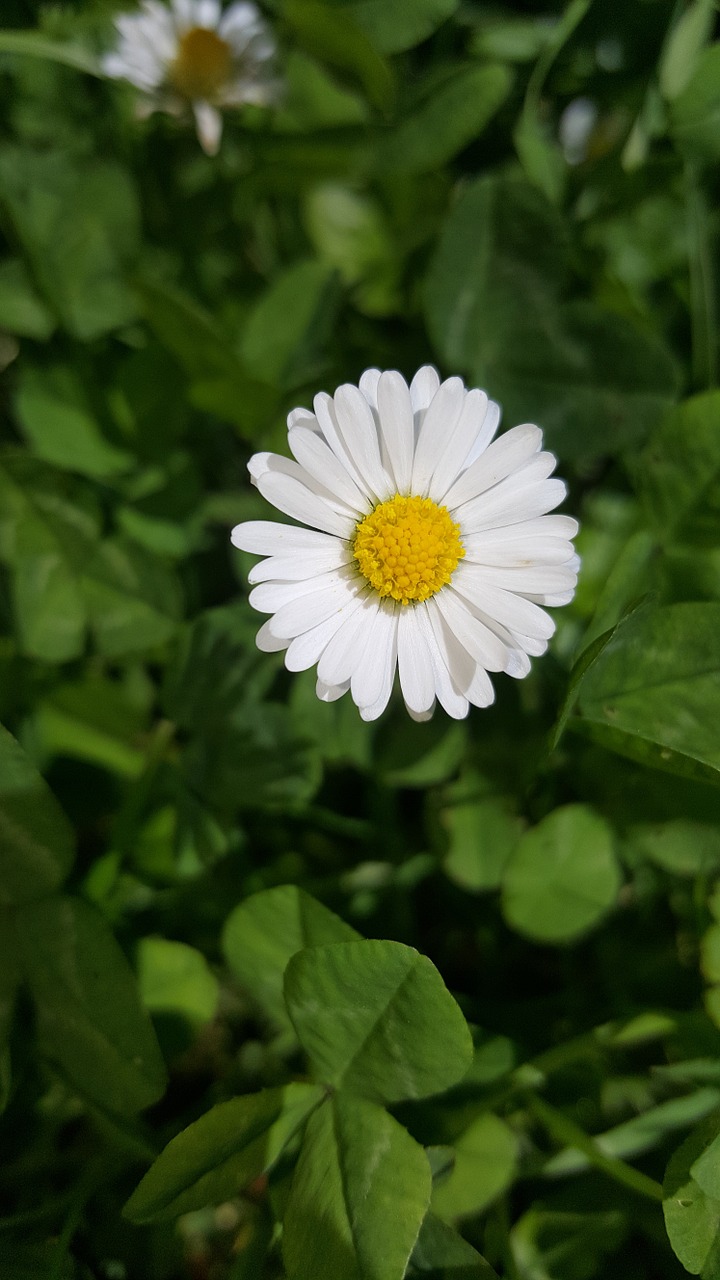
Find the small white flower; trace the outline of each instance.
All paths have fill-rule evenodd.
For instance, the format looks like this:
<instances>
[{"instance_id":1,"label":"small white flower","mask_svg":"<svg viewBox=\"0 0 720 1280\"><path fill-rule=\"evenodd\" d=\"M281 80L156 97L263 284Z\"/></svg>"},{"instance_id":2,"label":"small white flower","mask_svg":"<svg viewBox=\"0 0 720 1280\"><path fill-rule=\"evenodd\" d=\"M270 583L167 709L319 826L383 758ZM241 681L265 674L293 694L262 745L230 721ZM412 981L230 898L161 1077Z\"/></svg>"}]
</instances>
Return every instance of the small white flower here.
<instances>
[{"instance_id":1,"label":"small white flower","mask_svg":"<svg viewBox=\"0 0 720 1280\"><path fill-rule=\"evenodd\" d=\"M252 607L272 615L259 631L256 643L265 651L286 649L285 664L291 672L318 666L317 696L331 702L349 690L364 720L375 720L388 704L397 668L405 704L414 720L429 719L437 699L452 718L463 718L472 704L483 708L495 699L488 671L524 678L530 668L529 657L544 653L555 626L541 606L563 606L574 594L579 563L571 542L578 523L566 515L548 515L566 496L564 482L549 478L557 463L553 454L541 451L542 433L536 425L517 425L494 442L501 411L480 389L467 390L458 376L441 383L435 369L425 365L408 385L397 371L366 370L358 387L349 384L315 398L314 413L298 408L288 416L290 449L296 461L270 453L254 454L248 468L260 492L281 511L311 528L261 521L240 523L231 534L235 547L266 557L250 571Z\"/></svg>"},{"instance_id":2,"label":"small white flower","mask_svg":"<svg viewBox=\"0 0 720 1280\"><path fill-rule=\"evenodd\" d=\"M144 112L159 109L176 114L191 105L199 139L207 154L216 154L222 132L222 119L219 108L247 103L266 105L277 95L271 69L276 50L275 43L255 4L248 0L238 0L222 12L220 0L171 0L169 5L157 0L143 0L138 12L119 15L114 22L118 35L117 47L103 58L102 67L108 77L127 80L142 92Z\"/></svg>"}]
</instances>

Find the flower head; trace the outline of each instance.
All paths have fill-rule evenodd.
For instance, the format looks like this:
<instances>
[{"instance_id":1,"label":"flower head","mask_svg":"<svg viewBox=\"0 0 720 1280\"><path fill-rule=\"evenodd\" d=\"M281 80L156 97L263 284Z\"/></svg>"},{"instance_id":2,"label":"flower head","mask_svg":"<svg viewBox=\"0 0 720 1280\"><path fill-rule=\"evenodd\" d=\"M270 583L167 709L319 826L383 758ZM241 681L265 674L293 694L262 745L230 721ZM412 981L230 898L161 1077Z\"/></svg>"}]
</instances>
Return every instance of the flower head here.
<instances>
[{"instance_id":1,"label":"flower head","mask_svg":"<svg viewBox=\"0 0 720 1280\"><path fill-rule=\"evenodd\" d=\"M472 704L483 707L495 699L489 671L522 678L530 671L530 657L544 653L555 626L543 607L565 605L574 594L579 563L571 542L578 523L566 515L548 515L565 498L565 483L551 477L557 459L542 449L541 429L528 423L495 438L501 411L482 390L467 390L458 376L441 383L435 368L424 366L409 386L398 372L368 369L357 387L348 384L314 399L314 413L298 408L288 416L289 445L295 461L269 453L254 454L248 468L260 492L281 511L310 528L259 520L239 524L231 534L235 546L266 557L251 570L250 604L270 617L256 636L261 650L286 650L285 665L294 672L317 665L319 698L331 702L349 690L364 720L377 719L388 703L397 671L406 707L414 719L428 719L438 700L451 717L463 718Z\"/></svg>"},{"instance_id":2,"label":"flower head","mask_svg":"<svg viewBox=\"0 0 720 1280\"><path fill-rule=\"evenodd\" d=\"M116 48L103 58L103 70L109 77L127 80L142 91L145 110L161 109L177 114L189 105L194 113L198 136L205 151L213 155L218 149L223 124L219 108L250 103L265 105L273 99L277 89L270 69L276 50L274 41L252 0L237 0L222 12L220 0L171 0L170 5L157 0L143 0L139 12L119 15L115 22L118 38Z\"/></svg>"}]
</instances>

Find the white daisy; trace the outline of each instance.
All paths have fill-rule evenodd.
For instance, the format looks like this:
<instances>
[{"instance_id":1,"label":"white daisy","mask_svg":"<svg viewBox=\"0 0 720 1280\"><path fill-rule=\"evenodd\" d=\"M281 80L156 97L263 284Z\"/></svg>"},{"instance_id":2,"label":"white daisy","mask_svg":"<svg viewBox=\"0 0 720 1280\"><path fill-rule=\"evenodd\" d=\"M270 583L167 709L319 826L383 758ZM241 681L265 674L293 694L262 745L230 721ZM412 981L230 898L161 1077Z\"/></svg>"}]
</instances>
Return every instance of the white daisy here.
<instances>
[{"instance_id":1,"label":"white daisy","mask_svg":"<svg viewBox=\"0 0 720 1280\"><path fill-rule=\"evenodd\" d=\"M238 0L222 12L220 0L172 0L169 5L157 0L142 0L139 12L122 14L114 20L118 36L116 48L101 60L106 76L126 80L142 91L145 111L164 110L176 114L191 105L200 142L207 154L217 153L222 129L222 119L218 108L249 103L265 105L276 96L276 84L270 71L277 47L255 4L248 0Z\"/></svg>"},{"instance_id":2,"label":"white daisy","mask_svg":"<svg viewBox=\"0 0 720 1280\"><path fill-rule=\"evenodd\" d=\"M536 425L518 425L493 442L501 412L482 390L467 390L458 376L441 383L435 369L425 365L408 385L397 371L366 370L358 387L349 384L315 398L314 413L298 408L288 416L290 449L296 461L270 453L254 454L248 468L260 492L281 511L310 528L264 521L240 523L231 534L235 547L266 557L251 570L250 604L271 616L258 632L257 643L262 650L286 650L285 665L293 672L317 666L317 696L331 702L349 690L364 720L375 720L388 704L397 668L406 708L415 720L429 719L437 700L454 719L467 716L470 703L483 708L495 699L489 672L503 672L520 679L530 671L530 657L544 653L555 624L541 606L565 605L574 594L579 563L571 542L578 523L566 515L548 515L567 494L563 481L549 478L557 463L553 454L541 451L542 433Z\"/></svg>"}]
</instances>

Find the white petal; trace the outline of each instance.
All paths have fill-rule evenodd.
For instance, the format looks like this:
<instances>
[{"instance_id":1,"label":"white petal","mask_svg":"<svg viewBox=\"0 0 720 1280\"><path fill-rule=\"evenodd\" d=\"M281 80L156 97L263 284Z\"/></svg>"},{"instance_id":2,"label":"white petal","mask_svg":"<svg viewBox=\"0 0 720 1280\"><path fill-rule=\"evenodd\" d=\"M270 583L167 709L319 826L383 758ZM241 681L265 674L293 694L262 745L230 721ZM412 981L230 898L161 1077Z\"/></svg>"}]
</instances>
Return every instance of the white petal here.
<instances>
[{"instance_id":1,"label":"white petal","mask_svg":"<svg viewBox=\"0 0 720 1280\"><path fill-rule=\"evenodd\" d=\"M465 536L462 541L465 551L464 563L469 564L473 563L501 567L526 567L536 565L562 565L569 568L574 562L573 544L561 538L538 536L534 538L525 536L518 537L514 531L522 526L510 526Z\"/></svg>"},{"instance_id":2,"label":"white petal","mask_svg":"<svg viewBox=\"0 0 720 1280\"><path fill-rule=\"evenodd\" d=\"M510 649L508 652L508 661L505 668L505 673L513 678L518 679L524 678L529 674L531 667L529 656L523 650L515 649Z\"/></svg>"},{"instance_id":3,"label":"white petal","mask_svg":"<svg viewBox=\"0 0 720 1280\"><path fill-rule=\"evenodd\" d=\"M542 515L554 508L566 497L567 490L563 481L556 479L540 481L525 485L518 482L517 476L511 476L487 493L465 504L453 517L459 521L463 534L470 534L501 526L512 526L515 522L520 523Z\"/></svg>"},{"instance_id":4,"label":"white petal","mask_svg":"<svg viewBox=\"0 0 720 1280\"><path fill-rule=\"evenodd\" d=\"M547 639L554 633L555 627L554 621L537 606L511 591L507 591L493 586L481 585L467 575L462 575L457 571L453 580L453 586L462 596L478 609L496 619L501 625L539 639Z\"/></svg>"},{"instance_id":5,"label":"white petal","mask_svg":"<svg viewBox=\"0 0 720 1280\"><path fill-rule=\"evenodd\" d=\"M553 608L563 606L569 603L574 598L575 592L575 586L572 589L562 592L534 594L535 593L525 593L527 599L543 607Z\"/></svg>"},{"instance_id":6,"label":"white petal","mask_svg":"<svg viewBox=\"0 0 720 1280\"><path fill-rule=\"evenodd\" d=\"M475 675L470 686L465 692L468 699L472 704L481 708L491 705L495 699L495 692L491 681L485 669L479 665L476 669Z\"/></svg>"},{"instance_id":7,"label":"white petal","mask_svg":"<svg viewBox=\"0 0 720 1280\"><path fill-rule=\"evenodd\" d=\"M414 611L417 622L422 632L430 656L437 698L444 709L452 718L463 719L469 712L469 702L455 685L450 671L436 639L426 603L421 603Z\"/></svg>"},{"instance_id":8,"label":"white petal","mask_svg":"<svg viewBox=\"0 0 720 1280\"><path fill-rule=\"evenodd\" d=\"M429 484L428 494L434 501L443 502L445 493L466 464L468 452L479 437L486 438L488 443L491 436L486 436L485 425L487 420L488 402L486 392L474 389L467 393L460 416L456 424L455 429L438 459Z\"/></svg>"},{"instance_id":9,"label":"white petal","mask_svg":"<svg viewBox=\"0 0 720 1280\"><path fill-rule=\"evenodd\" d=\"M259 20L259 13L255 4L242 2L230 5L223 14L218 27L219 34L224 37L244 35L247 41L258 28Z\"/></svg>"},{"instance_id":10,"label":"white petal","mask_svg":"<svg viewBox=\"0 0 720 1280\"><path fill-rule=\"evenodd\" d=\"M350 679L361 660L368 643L369 628L379 610L380 599L375 592L368 590L359 601L359 608L347 614L341 626L330 641L321 656L318 665L318 678L329 684L341 684Z\"/></svg>"},{"instance_id":11,"label":"white petal","mask_svg":"<svg viewBox=\"0 0 720 1280\"><path fill-rule=\"evenodd\" d=\"M285 659L287 669L294 672L305 670L317 663L327 645L349 615L358 607L359 603L356 596L343 610L333 613L321 623L309 630L296 635L288 647Z\"/></svg>"},{"instance_id":12,"label":"white petal","mask_svg":"<svg viewBox=\"0 0 720 1280\"><path fill-rule=\"evenodd\" d=\"M219 0L197 0L195 19L198 26L212 30L216 30L220 21L221 7Z\"/></svg>"},{"instance_id":13,"label":"white petal","mask_svg":"<svg viewBox=\"0 0 720 1280\"><path fill-rule=\"evenodd\" d=\"M290 411L287 416L287 423L288 429L301 425L316 431L320 430L319 424L315 415L310 410L300 407Z\"/></svg>"},{"instance_id":14,"label":"white petal","mask_svg":"<svg viewBox=\"0 0 720 1280\"><path fill-rule=\"evenodd\" d=\"M450 511L488 490L506 477L518 471L542 446L542 431L531 423L513 428L489 446L471 466L460 476L443 496L442 502Z\"/></svg>"},{"instance_id":15,"label":"white petal","mask_svg":"<svg viewBox=\"0 0 720 1280\"><path fill-rule=\"evenodd\" d=\"M366 584L354 577L342 577L342 570L335 576L337 580L331 585L323 586L313 593L291 601L279 608L271 620L270 628L277 637L293 637L318 625L334 613L342 613L359 591L365 589ZM317 579L318 585L323 580Z\"/></svg>"},{"instance_id":16,"label":"white petal","mask_svg":"<svg viewBox=\"0 0 720 1280\"><path fill-rule=\"evenodd\" d=\"M302 426L296 426L289 431L288 440L291 451L299 464L324 487L329 489L348 507L358 515L367 514L371 508L370 500L359 490L343 465L336 457L322 436L313 432Z\"/></svg>"},{"instance_id":17,"label":"white petal","mask_svg":"<svg viewBox=\"0 0 720 1280\"><path fill-rule=\"evenodd\" d=\"M392 485L382 465L378 435L373 413L365 398L358 388L350 384L345 384L337 389L333 398L337 423L343 441L365 483L364 487L381 502L392 494Z\"/></svg>"},{"instance_id":18,"label":"white petal","mask_svg":"<svg viewBox=\"0 0 720 1280\"><path fill-rule=\"evenodd\" d=\"M494 632L469 609L464 599L451 588L445 587L435 595L434 600L448 627L474 660L489 671L503 671L507 661L507 647Z\"/></svg>"},{"instance_id":19,"label":"white petal","mask_svg":"<svg viewBox=\"0 0 720 1280\"><path fill-rule=\"evenodd\" d=\"M400 373L395 371L386 371L381 375L377 388L377 401L381 433L386 447L396 491L402 494L409 494L413 463L414 441L414 427L413 410L407 383Z\"/></svg>"},{"instance_id":20,"label":"white petal","mask_svg":"<svg viewBox=\"0 0 720 1280\"><path fill-rule=\"evenodd\" d=\"M239 549L253 554L266 555L288 555L293 552L303 553L308 552L331 551L335 546L342 545L336 537L311 529L301 528L276 522L259 520L244 522L234 527L231 534L231 542Z\"/></svg>"},{"instance_id":21,"label":"white petal","mask_svg":"<svg viewBox=\"0 0 720 1280\"><path fill-rule=\"evenodd\" d=\"M268 620L261 627L256 635L256 644L259 649L264 652L273 652L280 651L286 648L288 643L287 640L279 639L270 633Z\"/></svg>"},{"instance_id":22,"label":"white petal","mask_svg":"<svg viewBox=\"0 0 720 1280\"><path fill-rule=\"evenodd\" d=\"M368 640L366 649L351 678L352 698L361 709L380 707L375 713L363 718L373 719L382 712L388 701L392 690L397 662L397 640L399 605L383 600L368 630Z\"/></svg>"},{"instance_id":23,"label":"white petal","mask_svg":"<svg viewBox=\"0 0 720 1280\"><path fill-rule=\"evenodd\" d=\"M463 693L470 685L474 676L477 662L463 645L448 624L438 606L436 597L432 597L426 604L428 617L438 649L456 687Z\"/></svg>"},{"instance_id":24,"label":"white petal","mask_svg":"<svg viewBox=\"0 0 720 1280\"><path fill-rule=\"evenodd\" d=\"M348 544L337 539L332 549L280 557L273 556L259 562L249 571L248 580L251 585L267 581L284 582L295 582L315 577L340 568L352 561L352 550Z\"/></svg>"},{"instance_id":25,"label":"white petal","mask_svg":"<svg viewBox=\"0 0 720 1280\"><path fill-rule=\"evenodd\" d=\"M451 440L461 416L467 397L463 382L459 377L452 377L441 384L427 409L420 429L414 456L411 486L413 494L424 496L428 494L441 456Z\"/></svg>"},{"instance_id":26,"label":"white petal","mask_svg":"<svg viewBox=\"0 0 720 1280\"><path fill-rule=\"evenodd\" d=\"M440 385L440 379L437 371L433 365L425 365L420 368L415 375L410 385L410 395L414 413L423 413L429 406Z\"/></svg>"},{"instance_id":27,"label":"white petal","mask_svg":"<svg viewBox=\"0 0 720 1280\"><path fill-rule=\"evenodd\" d=\"M257 486L261 493L280 510L293 518L329 533L347 539L352 536L356 523L350 516L340 513L327 499L312 491L296 478L278 471L265 473L257 479Z\"/></svg>"},{"instance_id":28,"label":"white petal","mask_svg":"<svg viewBox=\"0 0 720 1280\"><path fill-rule=\"evenodd\" d=\"M315 396L313 403L317 420L324 437L335 455L345 468L361 492L369 496L371 492L355 461L351 450L346 446L339 429L334 401L332 397L323 392Z\"/></svg>"},{"instance_id":29,"label":"white petal","mask_svg":"<svg viewBox=\"0 0 720 1280\"><path fill-rule=\"evenodd\" d=\"M361 376L359 382L359 388L372 410L377 410L378 406L378 384L381 374L380 370L376 368L368 368Z\"/></svg>"},{"instance_id":30,"label":"white petal","mask_svg":"<svg viewBox=\"0 0 720 1280\"><path fill-rule=\"evenodd\" d=\"M408 709L420 714L430 710L435 700L435 684L432 665L427 644L416 618L414 608L404 607L400 612L398 623L398 670L401 690Z\"/></svg>"},{"instance_id":31,"label":"white petal","mask_svg":"<svg viewBox=\"0 0 720 1280\"><path fill-rule=\"evenodd\" d=\"M473 464L476 460L488 447L495 436L499 427L502 414L501 408L496 402L489 400L481 429L474 441L463 463L463 469Z\"/></svg>"},{"instance_id":32,"label":"white petal","mask_svg":"<svg viewBox=\"0 0 720 1280\"><path fill-rule=\"evenodd\" d=\"M223 117L214 106L210 106L209 102L192 102L192 113L195 117L195 127L200 144L206 155L211 156L217 155L223 133Z\"/></svg>"},{"instance_id":33,"label":"white petal","mask_svg":"<svg viewBox=\"0 0 720 1280\"><path fill-rule=\"evenodd\" d=\"M334 702L344 695L349 690L349 682L336 686L327 685L318 679L316 683L316 695L321 701L328 702Z\"/></svg>"},{"instance_id":34,"label":"white petal","mask_svg":"<svg viewBox=\"0 0 720 1280\"><path fill-rule=\"evenodd\" d=\"M259 612L272 613L290 603L301 599L336 583L342 575L338 570L330 573L293 582L264 582L252 589L248 598L250 605Z\"/></svg>"},{"instance_id":35,"label":"white petal","mask_svg":"<svg viewBox=\"0 0 720 1280\"><path fill-rule=\"evenodd\" d=\"M577 574L573 569L565 566L532 565L528 567L499 567L471 564L464 560L460 580L474 583L479 587L490 586L525 595L539 594L553 594L566 591L576 584ZM459 580L455 577L454 586Z\"/></svg>"}]
</instances>

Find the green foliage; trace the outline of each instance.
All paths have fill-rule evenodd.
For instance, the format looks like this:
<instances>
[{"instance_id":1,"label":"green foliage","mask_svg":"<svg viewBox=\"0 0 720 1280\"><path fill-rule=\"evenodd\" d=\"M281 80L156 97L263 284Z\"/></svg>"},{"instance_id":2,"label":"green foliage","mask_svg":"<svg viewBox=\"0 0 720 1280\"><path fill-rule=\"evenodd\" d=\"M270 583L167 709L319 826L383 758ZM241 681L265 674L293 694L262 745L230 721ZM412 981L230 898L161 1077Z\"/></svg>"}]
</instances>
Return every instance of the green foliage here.
<instances>
[{"instance_id":1,"label":"green foliage","mask_svg":"<svg viewBox=\"0 0 720 1280\"><path fill-rule=\"evenodd\" d=\"M124 0L33 5L8 0L0 20L0 718L0 1270L4 1279L246 1280L586 1280L720 1276L720 813L720 390L718 303L720 32L713 0L460 4L455 0L270 0L262 9L278 40L278 103L225 110L219 154L202 153L189 114L143 113L133 86L107 81L100 68ZM462 722L412 722L394 702L378 723L363 723L349 699L318 701L313 672L291 673L254 643L260 619L247 603L248 557L228 546L232 524L273 516L246 477L250 452L286 450L286 413L373 367L413 372L430 360L501 403L504 423L539 422L569 489L566 510L580 519L581 576L574 602L554 613L556 633L523 681L496 675L496 704Z\"/></svg>"}]
</instances>

